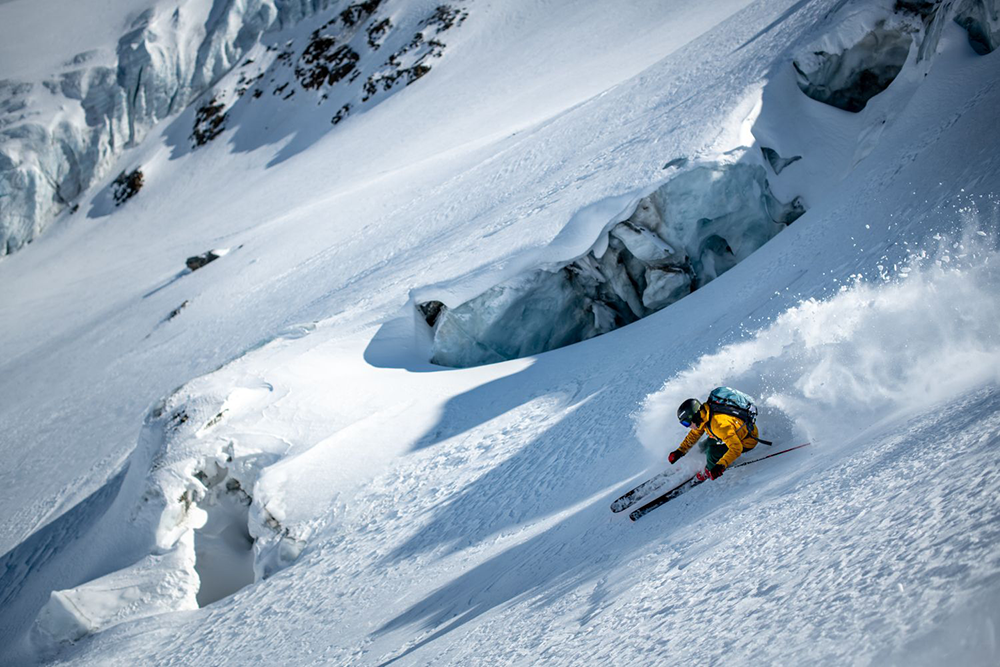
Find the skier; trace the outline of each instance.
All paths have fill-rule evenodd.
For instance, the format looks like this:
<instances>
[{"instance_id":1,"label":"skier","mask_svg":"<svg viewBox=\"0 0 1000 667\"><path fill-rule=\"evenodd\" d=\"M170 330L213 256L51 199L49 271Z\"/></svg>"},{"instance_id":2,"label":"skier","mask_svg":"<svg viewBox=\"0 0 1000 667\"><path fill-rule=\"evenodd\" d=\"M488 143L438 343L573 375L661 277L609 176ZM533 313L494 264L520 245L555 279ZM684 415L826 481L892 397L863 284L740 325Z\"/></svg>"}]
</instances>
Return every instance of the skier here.
<instances>
[{"instance_id":1,"label":"skier","mask_svg":"<svg viewBox=\"0 0 1000 667\"><path fill-rule=\"evenodd\" d=\"M720 387L713 390L705 404L691 397L678 407L677 415L681 425L691 429L677 449L669 454L668 461L673 465L693 447L705 432L709 435L705 451L707 464L704 473L698 473L715 481L745 451L751 450L759 443L758 430L754 421L756 410L749 396L727 387Z\"/></svg>"}]
</instances>

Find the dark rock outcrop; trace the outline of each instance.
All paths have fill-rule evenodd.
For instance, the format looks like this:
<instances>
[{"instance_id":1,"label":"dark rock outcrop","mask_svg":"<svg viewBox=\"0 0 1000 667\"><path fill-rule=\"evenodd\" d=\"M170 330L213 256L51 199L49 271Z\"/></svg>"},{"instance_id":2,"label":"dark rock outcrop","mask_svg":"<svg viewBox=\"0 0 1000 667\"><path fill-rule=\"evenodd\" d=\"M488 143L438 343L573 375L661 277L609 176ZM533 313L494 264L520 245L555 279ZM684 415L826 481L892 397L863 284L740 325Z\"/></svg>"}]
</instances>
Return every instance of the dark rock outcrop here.
<instances>
[{"instance_id":1,"label":"dark rock outcrop","mask_svg":"<svg viewBox=\"0 0 1000 667\"><path fill-rule=\"evenodd\" d=\"M140 191L144 184L144 176L141 169L137 168L130 172L123 171L112 181L113 198L116 206L120 206L133 197Z\"/></svg>"},{"instance_id":2,"label":"dark rock outcrop","mask_svg":"<svg viewBox=\"0 0 1000 667\"><path fill-rule=\"evenodd\" d=\"M216 138L225 128L225 122L228 114L224 111L225 105L213 98L197 109L194 125L191 137L194 147L199 147Z\"/></svg>"},{"instance_id":3,"label":"dark rock outcrop","mask_svg":"<svg viewBox=\"0 0 1000 667\"><path fill-rule=\"evenodd\" d=\"M214 261L221 256L212 251L207 252L196 256L190 257L186 260L186 267L192 271L197 270Z\"/></svg>"}]
</instances>

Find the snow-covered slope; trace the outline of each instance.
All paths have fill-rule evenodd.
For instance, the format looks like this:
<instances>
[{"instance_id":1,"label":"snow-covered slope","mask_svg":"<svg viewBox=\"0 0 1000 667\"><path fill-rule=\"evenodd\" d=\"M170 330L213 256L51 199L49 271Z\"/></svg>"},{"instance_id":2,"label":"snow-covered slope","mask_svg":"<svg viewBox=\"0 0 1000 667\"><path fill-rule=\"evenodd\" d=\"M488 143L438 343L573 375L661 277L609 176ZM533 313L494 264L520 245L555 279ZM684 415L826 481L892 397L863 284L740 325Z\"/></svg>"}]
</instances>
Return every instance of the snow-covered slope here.
<instances>
[{"instance_id":1,"label":"snow-covered slope","mask_svg":"<svg viewBox=\"0 0 1000 667\"><path fill-rule=\"evenodd\" d=\"M292 43L297 58L349 3L333 3L254 47L252 67L276 78L259 98L237 92L252 75L237 67L210 91L227 120L217 138L193 149L192 131L214 115L198 104L156 126L107 173L142 168L141 191L116 208L109 177L80 195L87 218L60 218L50 233L0 264L0 405L4 515L0 529L3 660L97 664L619 664L677 662L743 664L993 664L998 654L996 465L1000 363L997 230L1000 186L998 53L972 48L965 15L994 8L964 1L930 12L921 3L770 2L725 3L472 3L428 75L366 107L363 88L278 89L293 75L266 46ZM459 370L430 363L441 341L417 306L438 301L450 314L543 272L605 256L613 234L648 271L663 271L662 242L714 268L689 296L603 335L547 352ZM672 417L677 402L727 383L758 396L764 437L811 448L726 474L634 524L606 509L612 498L657 471L683 433ZM721 196L690 175L709 164L723 181L730 164L765 174L731 183L784 203L799 198L806 213L744 253L668 239L701 204L668 207L675 199ZM504 316L512 338L549 335L543 300L525 317ZM437 12L436 2L385 6L395 26L414 26ZM643 244L614 230L645 203L676 212L641 220ZM638 284L634 267L603 272L622 301ZM746 204L712 227L730 245ZM192 272L184 259L211 250L218 258ZM857 114L824 102L864 99ZM698 465L694 451L676 470L678 480Z\"/></svg>"},{"instance_id":2,"label":"snow-covered slope","mask_svg":"<svg viewBox=\"0 0 1000 667\"><path fill-rule=\"evenodd\" d=\"M6 72L0 82L0 256L14 252L37 237L57 216L77 213L88 189L107 176L124 151L137 146L156 123L196 102L199 116L190 135L196 147L213 138L218 130L266 92L277 98L252 105L269 128L254 124L236 139L241 152L297 134L279 158L297 152L331 129L316 116L338 123L372 107L390 94L426 75L450 49L455 31L469 16L467 3L321 0L166 0L141 3L105 2L95 11L86 3L11 1L0 7L0 40ZM608 9L576 9L570 18L556 7L483 7L479 25L510 24L519 35L517 46L531 53L527 72L518 67L497 71L505 56L478 64L471 78L509 92L498 105L495 97L477 98L476 86L463 87L463 120L487 121L475 114L477 104L488 103L502 124L518 124L518 117L545 118L568 102L581 100L634 73L747 2L727 0L708 12L678 6L666 8L674 35L663 34L663 13L635 6L609 17L611 26L603 25ZM568 84L551 80L560 65L591 63L587 77ZM286 104L296 93L320 104L302 117L300 108L289 118ZM48 29L66 33L65 39L41 49L31 42ZM554 51L544 29L556 20L566 37ZM629 39L607 52L603 36L625 32ZM229 86L217 87L222 77L236 69ZM106 203L90 209L89 216L106 214ZM275 128L272 115L286 116ZM536 59L550 71L538 73ZM176 144L187 144L187 137L175 136Z\"/></svg>"}]
</instances>

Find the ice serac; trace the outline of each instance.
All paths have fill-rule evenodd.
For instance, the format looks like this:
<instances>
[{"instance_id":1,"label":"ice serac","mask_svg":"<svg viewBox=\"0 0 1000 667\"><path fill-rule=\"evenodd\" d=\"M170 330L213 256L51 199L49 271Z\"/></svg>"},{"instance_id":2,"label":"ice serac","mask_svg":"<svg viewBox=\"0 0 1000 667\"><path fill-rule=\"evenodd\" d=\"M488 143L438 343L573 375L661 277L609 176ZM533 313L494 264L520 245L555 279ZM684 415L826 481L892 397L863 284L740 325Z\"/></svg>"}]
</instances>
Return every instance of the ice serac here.
<instances>
[{"instance_id":1,"label":"ice serac","mask_svg":"<svg viewBox=\"0 0 1000 667\"><path fill-rule=\"evenodd\" d=\"M848 48L838 53L817 51L793 62L797 75L798 85L805 94L816 100L850 112L860 112L872 97L884 91L898 75L907 59L912 42L911 35L896 29L876 28Z\"/></svg>"},{"instance_id":2,"label":"ice serac","mask_svg":"<svg viewBox=\"0 0 1000 667\"><path fill-rule=\"evenodd\" d=\"M973 49L980 55L985 55L993 52L1000 44L1000 0L962 0L956 8L955 21L968 32L969 42Z\"/></svg>"},{"instance_id":3,"label":"ice serac","mask_svg":"<svg viewBox=\"0 0 1000 667\"><path fill-rule=\"evenodd\" d=\"M627 219L609 226L586 254L564 264L540 268L503 283L452 309L433 302L418 304L421 319L434 327L432 362L444 366L468 367L536 354L601 335L654 313L716 278L757 249L804 212L801 202L782 203L771 193L764 168L757 163L699 163L678 174L638 202Z\"/></svg>"},{"instance_id":4,"label":"ice serac","mask_svg":"<svg viewBox=\"0 0 1000 667\"><path fill-rule=\"evenodd\" d=\"M124 124L124 95L110 90L116 88L114 71L104 66L70 71L44 87L28 83L0 82L0 255L9 254L33 239L41 230L47 220L64 207L90 183L97 166L108 158L124 140L119 131ZM39 115L31 108L34 96L47 94L46 90L59 92L70 100L78 102L83 112L84 125L65 119L46 125L35 119Z\"/></svg>"},{"instance_id":5,"label":"ice serac","mask_svg":"<svg viewBox=\"0 0 1000 667\"><path fill-rule=\"evenodd\" d=\"M278 13L278 21L281 27L285 27L296 24L304 19L324 11L336 3L336 0L276 0L274 3Z\"/></svg>"},{"instance_id":6,"label":"ice serac","mask_svg":"<svg viewBox=\"0 0 1000 667\"><path fill-rule=\"evenodd\" d=\"M994 49L1000 38L997 0L962 0L958 3L939 0L897 0L891 5L851 6L843 11L835 27L799 53L793 60L798 86L808 97L853 113L861 112L871 99L886 90L901 72L912 52L916 63L929 63L938 47L945 25L953 19L968 30L970 41L979 54Z\"/></svg>"},{"instance_id":7,"label":"ice serac","mask_svg":"<svg viewBox=\"0 0 1000 667\"><path fill-rule=\"evenodd\" d=\"M191 86L198 93L209 87L239 62L240 58L256 44L262 34L275 23L278 11L275 0L216 0L211 13L206 36L199 46Z\"/></svg>"}]
</instances>

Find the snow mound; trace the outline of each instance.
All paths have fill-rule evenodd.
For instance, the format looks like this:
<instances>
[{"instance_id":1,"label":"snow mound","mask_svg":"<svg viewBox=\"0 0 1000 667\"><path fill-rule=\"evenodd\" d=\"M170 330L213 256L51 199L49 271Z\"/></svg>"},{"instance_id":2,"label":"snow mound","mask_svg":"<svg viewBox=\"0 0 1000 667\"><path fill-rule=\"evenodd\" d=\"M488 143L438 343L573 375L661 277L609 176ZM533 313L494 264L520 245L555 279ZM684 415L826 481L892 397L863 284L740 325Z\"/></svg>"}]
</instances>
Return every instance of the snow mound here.
<instances>
[{"instance_id":1,"label":"snow mound","mask_svg":"<svg viewBox=\"0 0 1000 667\"><path fill-rule=\"evenodd\" d=\"M36 617L36 642L42 644L72 641L132 619L164 612L195 609L199 606L196 600L199 582L194 573L194 552L190 533L180 538L174 547L158 554L151 554L134 565L101 577L76 588L52 592L49 600Z\"/></svg>"},{"instance_id":2,"label":"snow mound","mask_svg":"<svg viewBox=\"0 0 1000 667\"><path fill-rule=\"evenodd\" d=\"M703 397L716 384L736 387L756 397L761 413L758 422L763 437L782 444L807 440L830 448L881 422L902 420L987 384L1000 382L1000 338L995 327L1000 318L1000 254L995 236L978 229L957 240L940 237L941 248L934 253L920 252L904 267L886 267L880 280L869 282L858 275L835 296L826 300L809 299L783 313L772 324L749 339L700 358L692 367L667 381L661 390L649 396L635 418L639 440L660 459L673 439L663 434L680 430L675 417L677 405L690 396Z\"/></svg>"},{"instance_id":3,"label":"snow mound","mask_svg":"<svg viewBox=\"0 0 1000 667\"><path fill-rule=\"evenodd\" d=\"M260 412L275 398L273 386L265 382L232 388L209 376L180 389L150 412L128 465L129 470L121 492L104 520L93 532L109 559L121 568L69 589L54 591L36 619L33 637L43 650L125 622L157 614L207 606L289 565L297 558L305 542L305 530L283 525L253 494L261 473L285 455L289 443L229 424Z\"/></svg>"}]
</instances>

